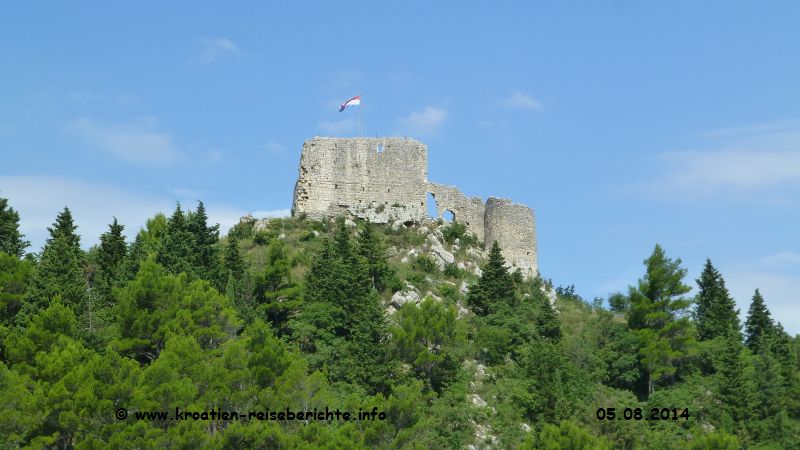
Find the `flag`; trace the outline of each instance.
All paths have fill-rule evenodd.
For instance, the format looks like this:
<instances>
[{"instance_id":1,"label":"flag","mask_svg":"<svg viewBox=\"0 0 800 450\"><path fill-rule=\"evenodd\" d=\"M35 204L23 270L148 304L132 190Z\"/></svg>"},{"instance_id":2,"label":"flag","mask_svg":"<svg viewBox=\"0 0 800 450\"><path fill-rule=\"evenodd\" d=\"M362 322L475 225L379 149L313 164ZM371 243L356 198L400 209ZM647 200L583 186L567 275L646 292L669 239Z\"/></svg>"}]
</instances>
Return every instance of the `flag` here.
<instances>
[{"instance_id":1,"label":"flag","mask_svg":"<svg viewBox=\"0 0 800 450\"><path fill-rule=\"evenodd\" d=\"M341 105L340 106L339 112L343 112L346 108L354 106L360 106L360 100L361 102L360 95L352 98L347 101Z\"/></svg>"}]
</instances>

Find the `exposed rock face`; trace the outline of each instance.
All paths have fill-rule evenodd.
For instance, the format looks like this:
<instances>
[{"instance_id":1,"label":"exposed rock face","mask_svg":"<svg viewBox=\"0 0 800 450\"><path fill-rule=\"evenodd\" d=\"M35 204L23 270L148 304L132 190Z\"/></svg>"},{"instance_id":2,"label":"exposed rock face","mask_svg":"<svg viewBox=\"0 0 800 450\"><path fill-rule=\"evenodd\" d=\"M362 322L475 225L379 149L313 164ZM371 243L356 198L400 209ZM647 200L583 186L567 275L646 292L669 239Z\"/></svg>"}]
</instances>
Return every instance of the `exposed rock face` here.
<instances>
[{"instance_id":1,"label":"exposed rock face","mask_svg":"<svg viewBox=\"0 0 800 450\"><path fill-rule=\"evenodd\" d=\"M537 275L538 268L534 213L530 208L507 200L490 197L487 203L476 197L467 197L455 187L429 182L427 178L427 145L412 139L390 138L333 138L317 137L304 142L300 163L299 176L295 186L292 214L306 214L309 218L318 219L342 216L347 218L358 217L374 223L388 223L393 221L393 226L418 224L427 218L427 194L431 193L436 203L437 216L441 218L449 210L456 220L465 224L468 231L490 246L496 240L500 245L511 269L520 268L525 276ZM440 253L436 248L437 260L450 262L449 256ZM433 230L440 243L442 239L441 230ZM421 234L427 234L428 229L420 229Z\"/></svg>"}]
</instances>

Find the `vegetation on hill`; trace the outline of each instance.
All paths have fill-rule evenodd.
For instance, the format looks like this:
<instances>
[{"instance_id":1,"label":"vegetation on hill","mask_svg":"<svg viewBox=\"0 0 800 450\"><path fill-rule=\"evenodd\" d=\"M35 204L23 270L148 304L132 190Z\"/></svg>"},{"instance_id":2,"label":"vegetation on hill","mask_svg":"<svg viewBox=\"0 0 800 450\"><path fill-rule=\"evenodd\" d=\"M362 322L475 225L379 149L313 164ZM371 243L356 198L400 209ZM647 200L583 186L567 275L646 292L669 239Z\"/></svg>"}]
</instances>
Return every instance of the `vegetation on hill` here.
<instances>
[{"instance_id":1,"label":"vegetation on hill","mask_svg":"<svg viewBox=\"0 0 800 450\"><path fill-rule=\"evenodd\" d=\"M588 302L576 295L572 286L553 288L550 282L509 272L498 245L486 249L459 224L429 223L419 227L292 219L243 220L221 238L219 227L210 225L202 204L186 212L178 205L170 216L156 215L126 244L125 227L115 219L90 251L82 251L77 227L67 207L57 216L41 253L24 255L28 244L19 232L19 215L0 198L0 424L1 447L16 448L541 448L553 449L636 448L797 448L800 441L800 337L790 337L770 314L757 289L743 329L721 274L707 260L692 299L685 268L657 245L644 262L642 276L625 292ZM378 411L384 416L363 420L267 420L218 417L212 420L176 417L176 409L189 412L348 411ZM442 248L454 258L452 263L437 256ZM138 413L168 413L137 418Z\"/></svg>"}]
</instances>

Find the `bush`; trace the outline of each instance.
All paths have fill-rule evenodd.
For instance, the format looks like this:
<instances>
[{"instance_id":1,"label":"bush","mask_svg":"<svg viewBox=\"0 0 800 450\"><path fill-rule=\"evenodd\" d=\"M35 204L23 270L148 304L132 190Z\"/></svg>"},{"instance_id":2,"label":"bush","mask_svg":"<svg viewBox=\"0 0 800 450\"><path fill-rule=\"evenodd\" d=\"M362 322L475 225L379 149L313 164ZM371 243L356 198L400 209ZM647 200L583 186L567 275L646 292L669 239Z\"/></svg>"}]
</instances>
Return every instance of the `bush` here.
<instances>
[{"instance_id":1,"label":"bush","mask_svg":"<svg viewBox=\"0 0 800 450\"><path fill-rule=\"evenodd\" d=\"M474 245L478 242L475 236L467 232L466 225L463 223L454 221L442 230L443 237L446 242L452 245L457 238L462 246Z\"/></svg>"},{"instance_id":2,"label":"bush","mask_svg":"<svg viewBox=\"0 0 800 450\"><path fill-rule=\"evenodd\" d=\"M443 271L444 275L453 278L459 279L463 276L463 271L458 268L456 264L452 263L453 264L446 264Z\"/></svg>"},{"instance_id":3,"label":"bush","mask_svg":"<svg viewBox=\"0 0 800 450\"><path fill-rule=\"evenodd\" d=\"M381 204L377 206L375 210L377 212L375 213L380 213L384 212L385 208L385 204Z\"/></svg>"},{"instance_id":4,"label":"bush","mask_svg":"<svg viewBox=\"0 0 800 450\"><path fill-rule=\"evenodd\" d=\"M253 240L255 244L260 245L267 245L271 239L275 237L272 233L262 230L263 231L256 232L253 236Z\"/></svg>"},{"instance_id":5,"label":"bush","mask_svg":"<svg viewBox=\"0 0 800 450\"><path fill-rule=\"evenodd\" d=\"M438 271L438 268L436 264L433 259L426 255L422 254L416 257L411 266L416 269L425 273L434 273Z\"/></svg>"}]
</instances>

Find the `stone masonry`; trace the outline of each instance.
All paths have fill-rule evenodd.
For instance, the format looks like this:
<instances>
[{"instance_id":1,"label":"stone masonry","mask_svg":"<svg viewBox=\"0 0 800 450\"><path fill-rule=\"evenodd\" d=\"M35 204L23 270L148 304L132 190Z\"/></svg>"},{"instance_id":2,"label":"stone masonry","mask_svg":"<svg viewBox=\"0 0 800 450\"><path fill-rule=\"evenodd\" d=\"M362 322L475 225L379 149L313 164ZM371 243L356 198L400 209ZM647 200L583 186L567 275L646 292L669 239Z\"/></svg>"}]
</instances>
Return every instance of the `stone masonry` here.
<instances>
[{"instance_id":1,"label":"stone masonry","mask_svg":"<svg viewBox=\"0 0 800 450\"><path fill-rule=\"evenodd\" d=\"M441 218L446 211L452 212L455 220L464 223L469 231L485 242L488 248L497 240L511 269L519 268L527 277L538 273L535 221L533 210L526 206L513 203L509 200L490 197L487 203L476 197L467 197L455 187L427 182L427 146L417 140L398 138L338 138L316 137L303 143L298 179L295 185L292 214L303 214L312 219L343 216L360 218L376 223L401 222L409 226L420 223L427 218L427 194L431 194L436 202L437 217Z\"/></svg>"}]
</instances>

